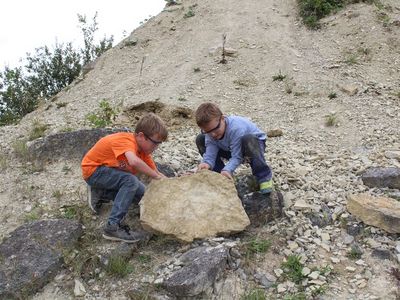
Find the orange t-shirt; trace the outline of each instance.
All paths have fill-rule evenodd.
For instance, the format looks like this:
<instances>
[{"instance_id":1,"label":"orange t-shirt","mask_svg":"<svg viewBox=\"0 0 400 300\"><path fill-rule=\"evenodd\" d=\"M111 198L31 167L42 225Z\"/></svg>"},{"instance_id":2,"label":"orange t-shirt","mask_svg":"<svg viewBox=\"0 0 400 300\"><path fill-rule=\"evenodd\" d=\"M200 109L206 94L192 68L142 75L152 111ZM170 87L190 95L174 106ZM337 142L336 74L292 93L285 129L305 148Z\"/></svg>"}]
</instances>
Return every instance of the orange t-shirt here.
<instances>
[{"instance_id":1,"label":"orange t-shirt","mask_svg":"<svg viewBox=\"0 0 400 300\"><path fill-rule=\"evenodd\" d=\"M149 167L155 170L156 166L151 156L140 152L135 138L134 134L126 132L120 132L109 135L102 138L90 149L84 157L81 164L83 177L86 180L92 175L98 166L105 166L115 168L135 174L137 171L129 164L124 152L130 151L145 162Z\"/></svg>"}]
</instances>

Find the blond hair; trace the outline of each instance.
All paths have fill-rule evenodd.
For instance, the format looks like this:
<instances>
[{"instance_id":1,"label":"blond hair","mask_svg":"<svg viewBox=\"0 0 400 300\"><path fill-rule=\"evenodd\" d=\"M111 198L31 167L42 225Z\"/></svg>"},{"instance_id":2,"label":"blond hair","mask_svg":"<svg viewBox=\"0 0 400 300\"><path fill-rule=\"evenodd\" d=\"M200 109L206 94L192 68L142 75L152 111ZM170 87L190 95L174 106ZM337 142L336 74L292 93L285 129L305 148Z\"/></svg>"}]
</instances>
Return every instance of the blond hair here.
<instances>
[{"instance_id":1,"label":"blond hair","mask_svg":"<svg viewBox=\"0 0 400 300\"><path fill-rule=\"evenodd\" d=\"M220 110L218 106L210 102L206 102L206 103L201 104L197 109L195 114L196 122L199 127L201 127L207 124L214 119L219 118L222 116L222 111Z\"/></svg>"},{"instance_id":2,"label":"blond hair","mask_svg":"<svg viewBox=\"0 0 400 300\"><path fill-rule=\"evenodd\" d=\"M166 140L168 136L168 132L167 128L165 124L160 117L153 113L147 113L147 114L141 117L137 124L135 129L135 133L143 132L146 136L151 137L155 135L158 135L161 140L164 141Z\"/></svg>"}]
</instances>

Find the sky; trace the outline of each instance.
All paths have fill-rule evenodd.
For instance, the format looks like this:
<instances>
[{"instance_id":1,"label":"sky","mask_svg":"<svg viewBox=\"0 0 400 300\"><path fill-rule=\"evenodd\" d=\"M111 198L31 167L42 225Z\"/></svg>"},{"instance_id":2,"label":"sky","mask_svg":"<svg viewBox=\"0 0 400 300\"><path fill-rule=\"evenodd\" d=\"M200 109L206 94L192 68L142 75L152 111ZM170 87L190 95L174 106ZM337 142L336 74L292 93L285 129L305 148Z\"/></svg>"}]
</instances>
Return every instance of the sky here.
<instances>
[{"instance_id":1,"label":"sky","mask_svg":"<svg viewBox=\"0 0 400 300\"><path fill-rule=\"evenodd\" d=\"M21 58L25 58L27 52L34 54L34 49L44 46L52 47L57 43L73 42L75 46L82 47L82 34L78 26L78 19L77 14L86 15L87 24L91 24L96 11L98 12L97 21L99 28L95 36L99 38L114 36L114 45L124 38L124 33L128 35L146 19L161 12L165 5L165 0L117 0L113 1L95 0L70 0L66 1L48 0L3 0L1 4L0 17L0 72L7 65L11 68L18 66Z\"/></svg>"}]
</instances>

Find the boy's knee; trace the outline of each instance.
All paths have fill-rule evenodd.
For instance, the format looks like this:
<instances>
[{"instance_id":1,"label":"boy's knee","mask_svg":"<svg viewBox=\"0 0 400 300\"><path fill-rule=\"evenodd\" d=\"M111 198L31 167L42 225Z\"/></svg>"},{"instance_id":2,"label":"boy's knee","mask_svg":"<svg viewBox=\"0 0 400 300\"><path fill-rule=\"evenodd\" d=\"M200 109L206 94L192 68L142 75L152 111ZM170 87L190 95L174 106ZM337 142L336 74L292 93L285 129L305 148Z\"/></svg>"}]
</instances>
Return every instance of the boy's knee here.
<instances>
[{"instance_id":1,"label":"boy's knee","mask_svg":"<svg viewBox=\"0 0 400 300\"><path fill-rule=\"evenodd\" d=\"M125 177L124 176L122 185L133 190L139 189L138 188L141 183L137 177L131 174L126 173L128 174Z\"/></svg>"},{"instance_id":2,"label":"boy's knee","mask_svg":"<svg viewBox=\"0 0 400 300\"><path fill-rule=\"evenodd\" d=\"M258 147L258 138L255 136L251 134L245 134L241 139L242 148L243 147L253 147L257 145Z\"/></svg>"},{"instance_id":3,"label":"boy's knee","mask_svg":"<svg viewBox=\"0 0 400 300\"><path fill-rule=\"evenodd\" d=\"M253 156L260 152L260 148L259 141L257 137L251 134L247 134L243 136L241 140L242 148L242 152L244 156L249 157Z\"/></svg>"}]
</instances>

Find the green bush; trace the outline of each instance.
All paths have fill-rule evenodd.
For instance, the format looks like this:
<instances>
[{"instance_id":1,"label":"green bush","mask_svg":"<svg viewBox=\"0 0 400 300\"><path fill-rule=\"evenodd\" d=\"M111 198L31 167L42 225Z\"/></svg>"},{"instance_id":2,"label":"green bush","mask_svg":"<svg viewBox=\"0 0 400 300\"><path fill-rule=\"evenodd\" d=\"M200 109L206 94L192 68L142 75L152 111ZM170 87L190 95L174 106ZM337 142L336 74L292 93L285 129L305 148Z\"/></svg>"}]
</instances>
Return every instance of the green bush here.
<instances>
[{"instance_id":1,"label":"green bush","mask_svg":"<svg viewBox=\"0 0 400 300\"><path fill-rule=\"evenodd\" d=\"M339 9L343 7L344 3L344 0L298 0L300 16L302 17L303 21L307 27L315 29L319 27L318 20Z\"/></svg>"},{"instance_id":2,"label":"green bush","mask_svg":"<svg viewBox=\"0 0 400 300\"><path fill-rule=\"evenodd\" d=\"M15 123L24 116L36 109L40 101L46 101L70 84L81 74L82 67L89 62L94 60L107 50L112 47L113 37L109 38L104 37L98 44L94 44L94 35L98 28L96 19L98 14L96 12L92 24L88 24L85 16L78 15L78 19L83 36L84 42L84 49L74 49L72 43L60 44L57 43L52 49L47 46L36 48L34 54L28 54L25 60L26 64L22 67L11 68L7 67L0 73L0 126Z\"/></svg>"},{"instance_id":3,"label":"green bush","mask_svg":"<svg viewBox=\"0 0 400 300\"><path fill-rule=\"evenodd\" d=\"M330 13L334 13L341 9L347 5L350 4L364 2L362 3L373 4L381 10L382 6L380 0L298 0L299 13L304 23L308 28L312 29L316 29L320 27L319 20L324 17L330 14Z\"/></svg>"},{"instance_id":4,"label":"green bush","mask_svg":"<svg viewBox=\"0 0 400 300\"><path fill-rule=\"evenodd\" d=\"M118 112L117 110L112 107L111 106L108 101L104 99L99 104L99 108L95 113L91 113L86 116L87 121L89 122L92 127L99 128L105 127L111 125L115 118Z\"/></svg>"}]
</instances>

